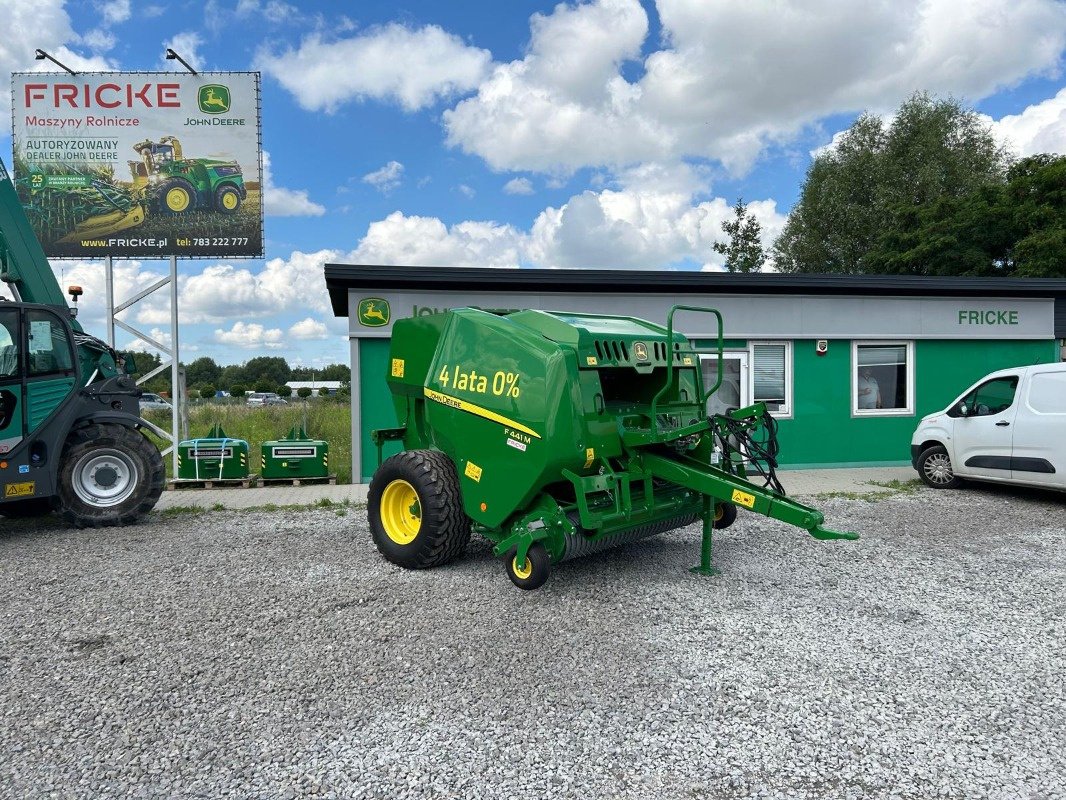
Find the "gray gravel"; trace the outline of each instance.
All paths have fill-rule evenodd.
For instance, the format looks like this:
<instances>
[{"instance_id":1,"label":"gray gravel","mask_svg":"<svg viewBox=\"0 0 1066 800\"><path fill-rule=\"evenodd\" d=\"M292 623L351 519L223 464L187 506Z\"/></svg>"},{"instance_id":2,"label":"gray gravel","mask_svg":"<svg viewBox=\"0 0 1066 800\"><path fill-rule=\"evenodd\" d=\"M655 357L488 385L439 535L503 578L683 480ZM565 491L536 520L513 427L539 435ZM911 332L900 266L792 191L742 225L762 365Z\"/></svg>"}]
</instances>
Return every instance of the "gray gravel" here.
<instances>
[{"instance_id":1,"label":"gray gravel","mask_svg":"<svg viewBox=\"0 0 1066 800\"><path fill-rule=\"evenodd\" d=\"M134 528L91 533L5 522L0 537L0 792L7 797L294 797L395 798L1063 797L1066 784L1066 530L1063 497L981 490L903 494L876 503L843 499L819 500L831 526L863 532L860 542L821 542L751 513L717 537L715 561L725 574L709 580L688 574L699 553L697 527L556 568L546 587L532 594L515 591L483 541L475 539L462 562L430 572L405 572L382 561L368 538L364 511L218 512L161 517Z\"/></svg>"}]
</instances>

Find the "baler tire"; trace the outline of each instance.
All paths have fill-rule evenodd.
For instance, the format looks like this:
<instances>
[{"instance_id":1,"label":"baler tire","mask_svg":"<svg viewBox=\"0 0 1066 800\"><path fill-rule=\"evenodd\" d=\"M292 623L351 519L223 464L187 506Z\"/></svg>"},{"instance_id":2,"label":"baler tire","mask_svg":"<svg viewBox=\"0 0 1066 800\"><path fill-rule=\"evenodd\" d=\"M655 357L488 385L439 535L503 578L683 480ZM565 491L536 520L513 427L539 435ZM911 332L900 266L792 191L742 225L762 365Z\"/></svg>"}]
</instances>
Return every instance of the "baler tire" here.
<instances>
[{"instance_id":1,"label":"baler tire","mask_svg":"<svg viewBox=\"0 0 1066 800\"><path fill-rule=\"evenodd\" d=\"M715 516L713 522L713 529L720 530L730 527L735 521L737 517L737 507L732 503L722 502L715 505Z\"/></svg>"},{"instance_id":2,"label":"baler tire","mask_svg":"<svg viewBox=\"0 0 1066 800\"><path fill-rule=\"evenodd\" d=\"M159 450L138 430L124 425L101 423L89 425L71 432L65 444L57 477L57 506L65 521L79 528L93 528L128 525L134 523L151 511L162 493L165 482L165 466ZM111 495L107 493L113 484L104 485L102 493L94 494L93 484L97 472L104 469L111 470L113 480L127 480L127 487Z\"/></svg>"},{"instance_id":3,"label":"baler tire","mask_svg":"<svg viewBox=\"0 0 1066 800\"><path fill-rule=\"evenodd\" d=\"M462 554L471 536L471 523L463 508L458 475L453 461L441 452L428 450L403 451L385 460L373 476L368 493L368 516L373 540L379 551L388 561L408 569L424 569L445 565ZM417 524L413 524L409 541L400 542L391 537L382 518L382 500L387 492L406 491L404 485L417 496L418 508Z\"/></svg>"},{"instance_id":4,"label":"baler tire","mask_svg":"<svg viewBox=\"0 0 1066 800\"><path fill-rule=\"evenodd\" d=\"M513 584L518 588L524 590L535 590L544 584L548 577L550 570L550 557L542 544L538 542L529 547L525 568L517 573L516 551L511 551L505 558L504 564L506 573Z\"/></svg>"}]
</instances>

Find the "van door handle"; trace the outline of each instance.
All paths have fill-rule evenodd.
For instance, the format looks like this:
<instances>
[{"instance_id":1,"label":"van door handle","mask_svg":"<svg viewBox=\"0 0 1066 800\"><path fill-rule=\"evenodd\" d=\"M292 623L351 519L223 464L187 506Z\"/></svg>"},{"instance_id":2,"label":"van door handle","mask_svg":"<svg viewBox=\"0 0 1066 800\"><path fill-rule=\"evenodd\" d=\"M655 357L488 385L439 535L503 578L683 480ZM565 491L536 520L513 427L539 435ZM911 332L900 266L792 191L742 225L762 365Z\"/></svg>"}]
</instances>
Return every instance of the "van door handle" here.
<instances>
[{"instance_id":1,"label":"van door handle","mask_svg":"<svg viewBox=\"0 0 1066 800\"><path fill-rule=\"evenodd\" d=\"M998 427L1006 427L1010 425L1011 424L1007 421L1001 421L994 424Z\"/></svg>"}]
</instances>

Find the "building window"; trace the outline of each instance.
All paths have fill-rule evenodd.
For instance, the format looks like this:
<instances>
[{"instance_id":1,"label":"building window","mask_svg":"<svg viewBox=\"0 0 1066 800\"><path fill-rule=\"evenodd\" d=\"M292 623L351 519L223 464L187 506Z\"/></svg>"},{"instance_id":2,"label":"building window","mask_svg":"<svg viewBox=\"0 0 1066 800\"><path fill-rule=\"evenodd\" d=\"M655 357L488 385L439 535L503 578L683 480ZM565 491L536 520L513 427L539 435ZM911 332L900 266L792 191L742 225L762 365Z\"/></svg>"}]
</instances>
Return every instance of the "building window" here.
<instances>
[{"instance_id":1,"label":"building window","mask_svg":"<svg viewBox=\"0 0 1066 800\"><path fill-rule=\"evenodd\" d=\"M752 379L751 384L753 402L764 402L768 410L777 417L791 417L792 373L791 342L752 342L750 346Z\"/></svg>"},{"instance_id":2,"label":"building window","mask_svg":"<svg viewBox=\"0 0 1066 800\"><path fill-rule=\"evenodd\" d=\"M914 413L914 369L913 342L853 342L852 399L852 413L858 416L870 416L909 415Z\"/></svg>"}]
</instances>

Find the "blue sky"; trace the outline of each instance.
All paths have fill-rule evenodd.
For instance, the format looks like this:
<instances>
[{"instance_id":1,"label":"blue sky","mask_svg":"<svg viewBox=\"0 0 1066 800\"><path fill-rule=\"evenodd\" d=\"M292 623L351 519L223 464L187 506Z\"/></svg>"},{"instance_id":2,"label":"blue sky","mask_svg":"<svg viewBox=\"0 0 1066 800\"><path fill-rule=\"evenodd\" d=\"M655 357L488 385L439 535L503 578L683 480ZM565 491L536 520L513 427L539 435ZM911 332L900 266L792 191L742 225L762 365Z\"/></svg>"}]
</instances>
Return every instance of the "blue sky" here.
<instances>
[{"instance_id":1,"label":"blue sky","mask_svg":"<svg viewBox=\"0 0 1066 800\"><path fill-rule=\"evenodd\" d=\"M813 150L826 145L864 110L887 115L917 89L958 97L988 116L988 124L1016 153L1066 152L1066 92L1061 69L1066 48L1066 4L1058 0L908 0L879 4L816 0L736 3L713 0L597 0L593 2L284 2L280 0L213 0L207 3L124 0L5 0L10 33L0 44L0 66L5 72L39 68L32 51L40 46L77 69L169 70L177 67L162 58L168 44L200 70L260 70L263 74L263 143L269 157L265 260L180 263L182 359L208 355L225 364L271 353L308 365L347 361L346 322L332 318L320 272L324 262L534 267L718 269L721 258L711 249L734 200L746 198L771 242L796 200ZM56 262L64 281L85 285L82 316L90 330L102 331L102 266L91 262ZM149 285L166 265L148 261L117 264L120 294ZM154 301L127 312L129 321L164 338L169 316L165 305ZM10 128L1 122L0 153L10 159Z\"/></svg>"}]
</instances>

